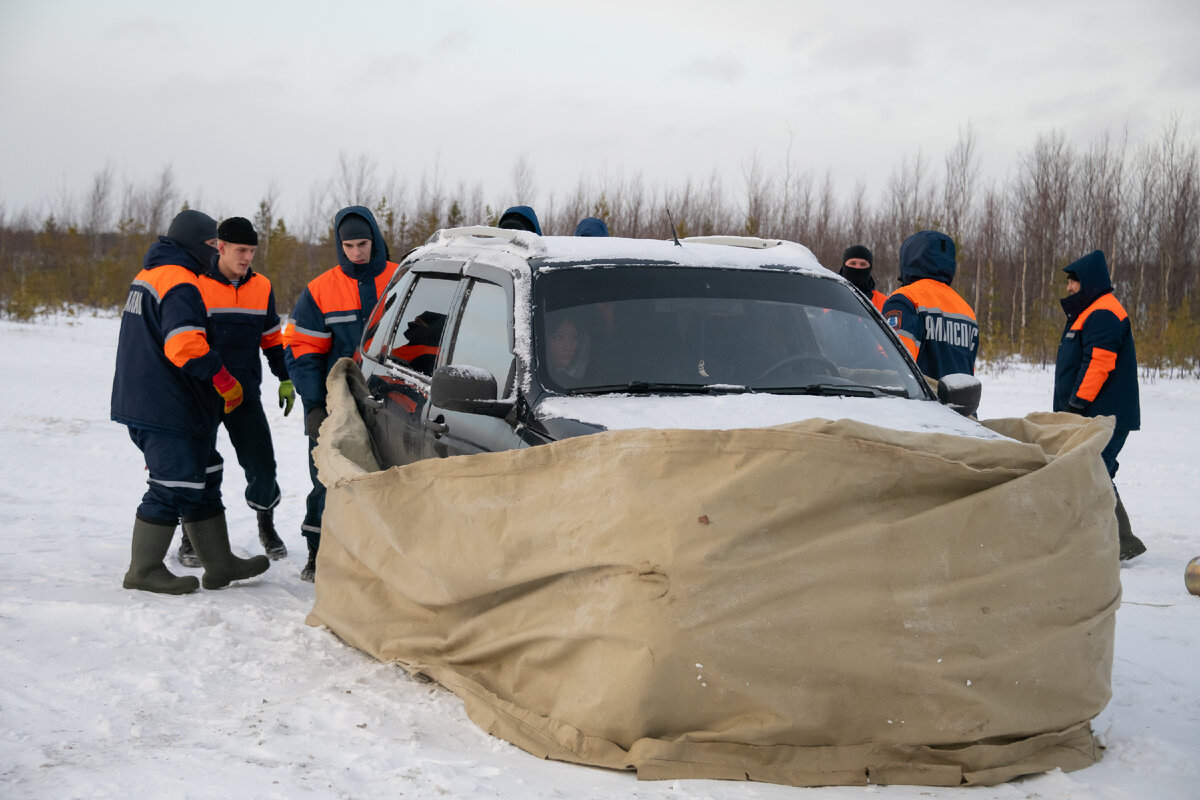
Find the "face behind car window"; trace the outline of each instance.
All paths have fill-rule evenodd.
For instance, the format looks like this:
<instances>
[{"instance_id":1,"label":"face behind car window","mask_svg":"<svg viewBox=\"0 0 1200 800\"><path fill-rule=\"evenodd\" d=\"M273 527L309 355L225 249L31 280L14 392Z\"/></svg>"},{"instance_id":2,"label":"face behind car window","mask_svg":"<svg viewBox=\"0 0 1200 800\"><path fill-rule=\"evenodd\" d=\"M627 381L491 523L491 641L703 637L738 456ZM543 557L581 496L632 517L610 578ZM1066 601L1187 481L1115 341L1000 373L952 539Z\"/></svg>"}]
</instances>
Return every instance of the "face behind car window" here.
<instances>
[{"instance_id":1,"label":"face behind car window","mask_svg":"<svg viewBox=\"0 0 1200 800\"><path fill-rule=\"evenodd\" d=\"M542 311L539 330L535 313L536 353L543 381L553 389L577 391L616 389L634 383L698 386L728 385L763 391L792 390L818 383L877 386L889 393L921 398L918 380L881 325L847 285L801 273L769 270L720 270L641 265L546 271L535 284L535 306ZM566 365L576 361L586 348L586 364L568 375Z\"/></svg>"}]
</instances>

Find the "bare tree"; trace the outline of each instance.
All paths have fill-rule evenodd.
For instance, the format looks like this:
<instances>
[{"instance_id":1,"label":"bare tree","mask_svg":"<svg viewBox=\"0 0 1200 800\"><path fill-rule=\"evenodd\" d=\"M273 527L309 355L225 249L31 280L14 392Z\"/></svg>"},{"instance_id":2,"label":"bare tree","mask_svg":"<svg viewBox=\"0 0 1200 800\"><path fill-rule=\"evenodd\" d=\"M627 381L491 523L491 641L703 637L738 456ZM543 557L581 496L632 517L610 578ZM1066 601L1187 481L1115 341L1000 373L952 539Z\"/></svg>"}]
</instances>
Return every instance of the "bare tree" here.
<instances>
[{"instance_id":1,"label":"bare tree","mask_svg":"<svg viewBox=\"0 0 1200 800\"><path fill-rule=\"evenodd\" d=\"M505 207L520 204L534 206L536 202L536 189L533 169L527 157L523 152L518 158L512 173L513 188L515 201L506 205Z\"/></svg>"},{"instance_id":2,"label":"bare tree","mask_svg":"<svg viewBox=\"0 0 1200 800\"><path fill-rule=\"evenodd\" d=\"M348 156L343 150L338 153L338 165L331 187L336 201L340 207L359 205L371 208L379 198L377 175L377 164L375 158L366 153L361 153L354 157Z\"/></svg>"}]
</instances>

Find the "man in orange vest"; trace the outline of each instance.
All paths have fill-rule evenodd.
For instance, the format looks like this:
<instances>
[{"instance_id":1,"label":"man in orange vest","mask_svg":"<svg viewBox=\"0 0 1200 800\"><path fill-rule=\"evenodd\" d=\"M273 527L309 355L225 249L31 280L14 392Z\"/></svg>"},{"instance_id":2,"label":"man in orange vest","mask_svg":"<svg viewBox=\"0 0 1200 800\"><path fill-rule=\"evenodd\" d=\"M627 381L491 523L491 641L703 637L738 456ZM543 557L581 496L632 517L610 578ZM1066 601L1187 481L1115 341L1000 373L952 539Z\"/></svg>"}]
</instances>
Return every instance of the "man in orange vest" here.
<instances>
[{"instance_id":1,"label":"man in orange vest","mask_svg":"<svg viewBox=\"0 0 1200 800\"><path fill-rule=\"evenodd\" d=\"M266 357L270 370L280 381L278 396L286 417L294 401L294 390L285 365L281 325L270 280L250 268L258 245L258 235L249 219L233 216L221 222L217 230L217 261L198 281L212 327L211 343L229 370L244 388L243 403L221 418L246 478L245 501L256 512L260 542L271 560L286 558L287 550L273 524L274 509L281 498L272 438L261 400L262 356ZM185 566L200 566L186 531L177 555Z\"/></svg>"},{"instance_id":2,"label":"man in orange vest","mask_svg":"<svg viewBox=\"0 0 1200 800\"><path fill-rule=\"evenodd\" d=\"M926 230L915 233L904 242L900 251L900 287L887 298L881 311L924 375L936 381L949 374L963 373L973 375L979 344L979 332L974 311L967 302L950 287L956 268L954 241L939 231Z\"/></svg>"},{"instance_id":3,"label":"man in orange vest","mask_svg":"<svg viewBox=\"0 0 1200 800\"><path fill-rule=\"evenodd\" d=\"M372 212L364 206L351 206L338 211L334 219L335 243L339 264L311 280L298 299L288 326L287 347L288 371L301 398L305 414L305 431L309 438L309 468L313 487L308 496L302 532L307 541L309 557L300 578L314 581L326 490L319 481L312 455L321 424L327 415L325 377L340 358L352 356L358 347L368 317L397 269L397 264L389 260L389 252Z\"/></svg>"},{"instance_id":4,"label":"man in orange vest","mask_svg":"<svg viewBox=\"0 0 1200 800\"><path fill-rule=\"evenodd\" d=\"M1130 432L1140 428L1140 402L1137 378L1137 359L1129 316L1114 294L1104 252L1096 250L1066 266L1068 296L1060 301L1067 318L1057 355L1053 403L1053 409L1088 416L1112 416L1115 420L1115 431L1101 455L1110 477L1114 479L1118 466L1117 457ZM1120 560L1128 560L1145 552L1146 546L1132 531L1128 515L1117 492L1116 497Z\"/></svg>"}]
</instances>

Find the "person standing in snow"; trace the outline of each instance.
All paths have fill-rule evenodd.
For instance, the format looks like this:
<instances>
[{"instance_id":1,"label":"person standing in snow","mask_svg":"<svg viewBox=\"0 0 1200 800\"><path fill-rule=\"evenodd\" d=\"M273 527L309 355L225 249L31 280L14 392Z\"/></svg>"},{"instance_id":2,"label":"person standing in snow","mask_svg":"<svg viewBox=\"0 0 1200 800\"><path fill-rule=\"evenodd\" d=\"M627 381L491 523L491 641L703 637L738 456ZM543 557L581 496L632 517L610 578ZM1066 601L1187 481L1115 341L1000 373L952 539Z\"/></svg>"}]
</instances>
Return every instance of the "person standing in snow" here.
<instances>
[{"instance_id":1,"label":"person standing in snow","mask_svg":"<svg viewBox=\"0 0 1200 800\"><path fill-rule=\"evenodd\" d=\"M309 441L309 469L313 487L308 496L302 532L307 541L309 558L301 573L302 580L314 581L326 488L320 483L312 456L321 424L326 417L326 377L338 359L354 355L367 319L399 265L389 260L389 252L372 212L363 206L351 206L339 210L334 217L335 241L338 264L310 281L299 297L288 326L286 353L289 374L300 395L305 415L304 425Z\"/></svg>"},{"instance_id":2,"label":"person standing in snow","mask_svg":"<svg viewBox=\"0 0 1200 800\"><path fill-rule=\"evenodd\" d=\"M217 225L212 218L198 211L185 209L172 220L167 235L159 238L144 255L143 268L133 282L122 312L111 400L111 419L127 426L132 440L145 457L149 487L136 511L132 536L131 563L123 582L124 588L171 594L192 593L200 584L194 576L175 576L163 564L177 525L182 523L205 569L201 583L210 590L263 573L270 565L265 555L242 560L231 553L220 489L223 462L215 447L220 414L234 410L242 401L243 389L211 346L208 313L197 281L216 255Z\"/></svg>"},{"instance_id":3,"label":"person standing in snow","mask_svg":"<svg viewBox=\"0 0 1200 800\"><path fill-rule=\"evenodd\" d=\"M979 333L975 313L969 304L950 287L956 270L955 244L949 236L933 230L916 232L906 239L900 250L900 287L889 295L880 311L905 346L923 374L934 381L955 373L973 374L979 343Z\"/></svg>"},{"instance_id":4,"label":"person standing in snow","mask_svg":"<svg viewBox=\"0 0 1200 800\"><path fill-rule=\"evenodd\" d=\"M530 206L514 206L505 210L500 217L496 227L503 229L523 230L542 235L542 230L536 214Z\"/></svg>"},{"instance_id":5,"label":"person standing in snow","mask_svg":"<svg viewBox=\"0 0 1200 800\"><path fill-rule=\"evenodd\" d=\"M875 282L872 275L873 267L873 255L870 249L863 245L857 244L849 247L844 251L842 259L843 265L839 270L838 274L846 279L881 312L887 295L875 289Z\"/></svg>"},{"instance_id":6,"label":"person standing in snow","mask_svg":"<svg viewBox=\"0 0 1200 800\"><path fill-rule=\"evenodd\" d=\"M1071 263L1065 268L1068 296L1060 300L1067 319L1057 353L1053 402L1053 410L1073 413L1088 417L1111 416L1115 417L1115 429L1109 442L1101 454L1110 478L1114 478L1119 466L1117 457L1131 431L1140 429L1140 402L1137 378L1137 359L1130 320L1124 308L1115 297L1104 252L1096 250ZM1145 552L1146 546L1132 531L1129 519L1115 484L1120 560L1128 560Z\"/></svg>"},{"instance_id":7,"label":"person standing in snow","mask_svg":"<svg viewBox=\"0 0 1200 800\"><path fill-rule=\"evenodd\" d=\"M242 403L221 417L246 478L245 502L257 513L259 540L271 560L286 558L287 550L274 528L273 513L281 498L271 433L261 402L262 366L260 348L273 374L279 379L279 402L285 416L291 411L295 393L285 365L281 325L270 280L250 269L259 240L251 221L241 217L232 217L222 221L217 230L219 256L214 266L197 281L213 327L210 343L244 391ZM201 566L185 530L178 553L179 561L186 566Z\"/></svg>"}]
</instances>

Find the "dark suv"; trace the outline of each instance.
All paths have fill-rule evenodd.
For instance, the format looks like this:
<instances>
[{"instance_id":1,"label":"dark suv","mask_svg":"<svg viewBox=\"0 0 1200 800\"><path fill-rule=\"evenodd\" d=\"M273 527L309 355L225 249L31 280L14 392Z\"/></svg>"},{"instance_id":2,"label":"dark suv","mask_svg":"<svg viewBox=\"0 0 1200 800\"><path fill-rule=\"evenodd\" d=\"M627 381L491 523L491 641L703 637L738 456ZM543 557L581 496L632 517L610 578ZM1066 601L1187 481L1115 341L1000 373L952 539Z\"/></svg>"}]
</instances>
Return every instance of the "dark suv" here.
<instances>
[{"instance_id":1,"label":"dark suv","mask_svg":"<svg viewBox=\"0 0 1200 800\"><path fill-rule=\"evenodd\" d=\"M722 429L769 426L811 417L850 418L905 430L933 430L990 438L995 435L942 404L877 312L849 283L821 266L808 249L795 243L740 237L703 237L677 242L612 238L543 237L522 231L467 228L441 231L407 256L368 322L359 354L365 383L356 396L381 463L388 467L427 458L519 448L609 429L642 427ZM979 382L957 375L938 387L943 399L969 415L978 403Z\"/></svg>"}]
</instances>

